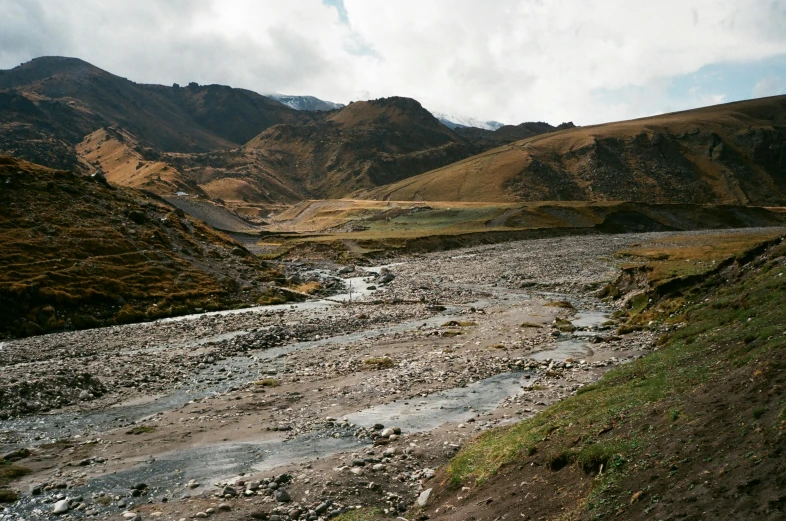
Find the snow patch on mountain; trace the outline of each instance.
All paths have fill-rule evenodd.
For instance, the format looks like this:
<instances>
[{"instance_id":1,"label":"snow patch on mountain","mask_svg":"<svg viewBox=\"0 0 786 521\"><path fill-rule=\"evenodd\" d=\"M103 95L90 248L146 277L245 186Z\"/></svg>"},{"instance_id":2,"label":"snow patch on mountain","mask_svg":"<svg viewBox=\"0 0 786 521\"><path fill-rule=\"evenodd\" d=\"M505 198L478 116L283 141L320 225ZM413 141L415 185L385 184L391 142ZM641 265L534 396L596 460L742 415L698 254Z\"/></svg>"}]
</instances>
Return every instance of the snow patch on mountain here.
<instances>
[{"instance_id":1,"label":"snow patch on mountain","mask_svg":"<svg viewBox=\"0 0 786 521\"><path fill-rule=\"evenodd\" d=\"M270 94L265 95L293 109L301 111L326 111L340 109L346 105L322 100L313 96L301 96L277 94Z\"/></svg>"},{"instance_id":2,"label":"snow patch on mountain","mask_svg":"<svg viewBox=\"0 0 786 521\"><path fill-rule=\"evenodd\" d=\"M433 116L437 118L441 123L451 129L467 127L474 127L489 130L496 130L505 124L495 121L482 121L471 117L452 114L448 114L440 112L431 112Z\"/></svg>"}]
</instances>

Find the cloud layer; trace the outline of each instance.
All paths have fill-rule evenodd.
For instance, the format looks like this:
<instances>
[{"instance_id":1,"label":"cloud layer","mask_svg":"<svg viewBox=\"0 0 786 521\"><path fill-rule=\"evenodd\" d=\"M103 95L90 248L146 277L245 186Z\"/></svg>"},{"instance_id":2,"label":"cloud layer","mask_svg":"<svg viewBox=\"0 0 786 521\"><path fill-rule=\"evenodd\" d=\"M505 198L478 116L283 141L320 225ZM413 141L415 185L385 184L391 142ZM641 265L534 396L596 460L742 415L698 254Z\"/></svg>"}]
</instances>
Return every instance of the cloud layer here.
<instances>
[{"instance_id":1,"label":"cloud layer","mask_svg":"<svg viewBox=\"0 0 786 521\"><path fill-rule=\"evenodd\" d=\"M75 56L140 83L220 83L259 91L313 95L336 102L395 95L414 97L430 109L507 122L541 119L555 123L570 120L583 124L628 118L727 100L728 84L711 84L675 92L674 79L693 74L710 65L761 62L786 54L786 3L775 0L662 0L658 2L634 2L619 0L496 0L492 3L473 0L353 0L331 1L188 0L107 2L99 0L0 0L0 68L9 68L40 55ZM748 96L783 93L786 86L781 73L765 70L760 78L752 78Z\"/></svg>"}]
</instances>

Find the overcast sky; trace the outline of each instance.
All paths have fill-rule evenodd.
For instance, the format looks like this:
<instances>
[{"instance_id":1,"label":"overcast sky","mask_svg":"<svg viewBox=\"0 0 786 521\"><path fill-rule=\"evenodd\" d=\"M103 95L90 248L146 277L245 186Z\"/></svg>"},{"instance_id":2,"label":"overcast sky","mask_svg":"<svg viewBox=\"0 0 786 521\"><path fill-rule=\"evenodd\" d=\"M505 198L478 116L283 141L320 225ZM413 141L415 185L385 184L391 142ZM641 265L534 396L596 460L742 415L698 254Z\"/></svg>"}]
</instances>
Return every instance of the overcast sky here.
<instances>
[{"instance_id":1,"label":"overcast sky","mask_svg":"<svg viewBox=\"0 0 786 521\"><path fill-rule=\"evenodd\" d=\"M139 83L220 83L266 93L307 94L338 102L396 95L414 97L428 109L511 123L537 120L589 124L655 114L728 101L786 93L786 0L234 0L0 0L0 68L7 69L41 55L74 56Z\"/></svg>"}]
</instances>

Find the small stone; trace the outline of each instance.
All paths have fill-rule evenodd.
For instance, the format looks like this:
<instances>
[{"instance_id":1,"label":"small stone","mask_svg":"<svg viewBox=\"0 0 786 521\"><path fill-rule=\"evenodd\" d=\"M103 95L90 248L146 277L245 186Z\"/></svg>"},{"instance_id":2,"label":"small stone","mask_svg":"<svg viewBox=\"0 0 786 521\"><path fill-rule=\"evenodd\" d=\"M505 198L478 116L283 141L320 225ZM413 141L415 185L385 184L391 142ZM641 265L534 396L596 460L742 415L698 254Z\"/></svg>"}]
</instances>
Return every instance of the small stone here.
<instances>
[{"instance_id":1,"label":"small stone","mask_svg":"<svg viewBox=\"0 0 786 521\"><path fill-rule=\"evenodd\" d=\"M208 514L204 512L198 512L193 516L196 518L207 518L208 516Z\"/></svg>"},{"instance_id":2,"label":"small stone","mask_svg":"<svg viewBox=\"0 0 786 521\"><path fill-rule=\"evenodd\" d=\"M69 499L63 499L54 503L53 512L56 516L68 512L69 508Z\"/></svg>"},{"instance_id":3,"label":"small stone","mask_svg":"<svg viewBox=\"0 0 786 521\"><path fill-rule=\"evenodd\" d=\"M283 503L286 502L290 502L291 498L289 494L286 490L282 489L280 489L275 491L275 497L276 501Z\"/></svg>"},{"instance_id":4,"label":"small stone","mask_svg":"<svg viewBox=\"0 0 786 521\"><path fill-rule=\"evenodd\" d=\"M279 484L274 481L272 482L270 482L267 486L267 488L271 490L275 490L279 488Z\"/></svg>"},{"instance_id":5,"label":"small stone","mask_svg":"<svg viewBox=\"0 0 786 521\"><path fill-rule=\"evenodd\" d=\"M372 470L377 471L381 471L385 470L385 465L379 463L374 465L373 464Z\"/></svg>"},{"instance_id":6,"label":"small stone","mask_svg":"<svg viewBox=\"0 0 786 521\"><path fill-rule=\"evenodd\" d=\"M222 491L221 495L224 496L228 496L232 497L237 496L237 492L233 487L229 486L225 486Z\"/></svg>"},{"instance_id":7,"label":"small stone","mask_svg":"<svg viewBox=\"0 0 786 521\"><path fill-rule=\"evenodd\" d=\"M218 510L221 511L230 511L232 506L227 503L220 503L217 507Z\"/></svg>"},{"instance_id":8,"label":"small stone","mask_svg":"<svg viewBox=\"0 0 786 521\"><path fill-rule=\"evenodd\" d=\"M419 507L423 507L427 506L433 489L431 488L425 490L418 496L417 503Z\"/></svg>"}]
</instances>

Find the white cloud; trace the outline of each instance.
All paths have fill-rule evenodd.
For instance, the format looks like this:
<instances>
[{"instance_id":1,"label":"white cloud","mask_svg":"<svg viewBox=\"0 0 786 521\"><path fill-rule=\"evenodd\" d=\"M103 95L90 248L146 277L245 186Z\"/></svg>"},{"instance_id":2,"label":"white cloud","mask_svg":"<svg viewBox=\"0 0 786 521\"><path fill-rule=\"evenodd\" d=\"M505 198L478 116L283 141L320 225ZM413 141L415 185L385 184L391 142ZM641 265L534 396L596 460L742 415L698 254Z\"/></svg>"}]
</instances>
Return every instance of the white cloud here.
<instances>
[{"instance_id":1,"label":"white cloud","mask_svg":"<svg viewBox=\"0 0 786 521\"><path fill-rule=\"evenodd\" d=\"M335 101L395 95L412 96L431 109L508 122L544 120L556 123L569 120L582 124L633 117L669 110L671 101L664 86L671 77L687 74L711 63L753 61L786 53L786 4L777 0L662 0L658 2L633 2L622 0L497 0L488 3L475 0L344 0L348 23L343 23L336 8L315 0L280 1L228 0L106 2L99 0L0 0L0 67L7 68L42 54L75 55L117 74L142 82L170 83L175 82L221 83L266 92L309 94ZM631 91L639 94L612 100L602 93Z\"/></svg>"},{"instance_id":2,"label":"white cloud","mask_svg":"<svg viewBox=\"0 0 786 521\"><path fill-rule=\"evenodd\" d=\"M761 79L755 84L753 91L753 96L757 98L777 95L786 94L786 78L772 75Z\"/></svg>"}]
</instances>

